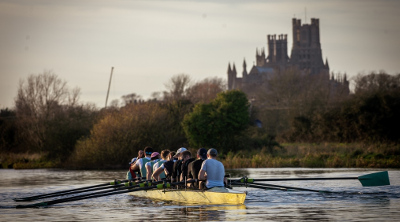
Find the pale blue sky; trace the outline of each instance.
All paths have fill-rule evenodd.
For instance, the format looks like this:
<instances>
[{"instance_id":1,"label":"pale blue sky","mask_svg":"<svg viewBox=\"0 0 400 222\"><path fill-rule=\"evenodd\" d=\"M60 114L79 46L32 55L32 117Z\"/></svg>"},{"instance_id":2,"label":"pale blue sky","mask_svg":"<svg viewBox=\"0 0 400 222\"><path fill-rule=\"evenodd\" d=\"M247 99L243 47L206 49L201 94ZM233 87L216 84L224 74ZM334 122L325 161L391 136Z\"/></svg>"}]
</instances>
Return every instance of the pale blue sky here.
<instances>
[{"instance_id":1,"label":"pale blue sky","mask_svg":"<svg viewBox=\"0 0 400 222\"><path fill-rule=\"evenodd\" d=\"M46 0L0 0L0 108L12 107L17 91L19 79L51 69L72 88L76 86L82 89L81 102L94 102L99 108L104 106L111 66L115 67L109 101L130 93L136 93L148 99L152 92L165 90L164 84L174 75L184 73L189 75L195 80L201 80L207 77L220 77L226 79L228 62L234 62L240 74L242 70L243 58L248 63L248 72L255 60L256 48L266 47L266 34L288 34L288 51L289 57L292 44L291 21L293 17L301 19L303 23L309 23L310 18L319 18L322 51L324 60L328 59L331 71L347 73L350 78L358 73L383 70L391 74L400 73L400 12L400 1L345 0L335 1L312 0L308 1L289 0L285 1L189 1L73 0L66 1ZM305 22L305 7L308 14Z\"/></svg>"}]
</instances>

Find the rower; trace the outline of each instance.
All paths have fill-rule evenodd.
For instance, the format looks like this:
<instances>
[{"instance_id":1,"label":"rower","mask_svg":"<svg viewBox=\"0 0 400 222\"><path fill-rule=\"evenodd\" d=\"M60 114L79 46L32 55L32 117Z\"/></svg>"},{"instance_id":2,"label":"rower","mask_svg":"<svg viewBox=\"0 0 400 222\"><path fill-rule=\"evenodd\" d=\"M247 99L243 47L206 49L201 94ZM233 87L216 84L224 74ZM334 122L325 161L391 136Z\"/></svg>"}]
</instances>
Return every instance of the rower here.
<instances>
[{"instance_id":1,"label":"rower","mask_svg":"<svg viewBox=\"0 0 400 222\"><path fill-rule=\"evenodd\" d=\"M199 174L199 180L207 180L205 185L207 189L209 189L215 187L224 187L224 182L227 178L224 178L225 174L225 170L223 165L220 161L216 160L218 153L216 149L212 148L207 151L207 158L202 164Z\"/></svg>"},{"instance_id":2,"label":"rower","mask_svg":"<svg viewBox=\"0 0 400 222\"><path fill-rule=\"evenodd\" d=\"M146 179L146 175L147 175L145 164L150 161L151 161L151 155L153 152L153 148L148 146L144 148L145 157L140 159L139 159L136 163L131 166L132 171L135 171L140 170L140 172L142 179Z\"/></svg>"},{"instance_id":3,"label":"rower","mask_svg":"<svg viewBox=\"0 0 400 222\"><path fill-rule=\"evenodd\" d=\"M189 164L188 167L188 176L187 174L188 179L193 179L197 180L198 179L198 175L202 165L203 161L207 159L207 150L204 148L200 148L197 152L197 159ZM194 182L194 187L198 188L198 182L196 182L195 184Z\"/></svg>"},{"instance_id":4,"label":"rower","mask_svg":"<svg viewBox=\"0 0 400 222\"><path fill-rule=\"evenodd\" d=\"M145 157L144 156L144 152L143 150L139 150L138 152L138 156L133 158L132 159L130 163L129 161L130 168L129 166L129 171L127 172L126 179L131 180L135 179L140 173L140 171L136 171L136 172L131 169L132 165L136 163L135 162L141 158Z\"/></svg>"},{"instance_id":5,"label":"rower","mask_svg":"<svg viewBox=\"0 0 400 222\"><path fill-rule=\"evenodd\" d=\"M158 169L155 170L152 176L152 177L158 181L161 180L160 175L165 174L165 178L168 180L171 180L172 170L173 172L173 166L175 161L174 157L176 153L175 151L170 151L167 157L167 161L161 165Z\"/></svg>"},{"instance_id":6,"label":"rower","mask_svg":"<svg viewBox=\"0 0 400 222\"><path fill-rule=\"evenodd\" d=\"M153 167L153 173L164 164L168 160L168 156L170 152L169 150L163 150L160 155L161 157L158 162L155 163ZM157 181L158 180L166 179L164 178L166 177L164 172L161 172L156 179L156 177L150 177Z\"/></svg>"},{"instance_id":7,"label":"rower","mask_svg":"<svg viewBox=\"0 0 400 222\"><path fill-rule=\"evenodd\" d=\"M182 147L178 149L176 155L175 154L174 158L178 158L178 160L174 163L171 177L171 181L174 182L179 182L181 171L182 157L181 153L187 150L187 149L183 147Z\"/></svg>"},{"instance_id":8,"label":"rower","mask_svg":"<svg viewBox=\"0 0 400 222\"><path fill-rule=\"evenodd\" d=\"M153 152L151 155L151 161L147 162L145 166L146 168L146 178L149 180L151 180L151 176L153 173L153 168L154 164L161 160L160 154L157 152Z\"/></svg>"},{"instance_id":9,"label":"rower","mask_svg":"<svg viewBox=\"0 0 400 222\"><path fill-rule=\"evenodd\" d=\"M182 161L181 170L180 181L184 181L187 177L188 173L188 165L196 159L191 157L191 152L187 150L183 152L182 153Z\"/></svg>"}]
</instances>

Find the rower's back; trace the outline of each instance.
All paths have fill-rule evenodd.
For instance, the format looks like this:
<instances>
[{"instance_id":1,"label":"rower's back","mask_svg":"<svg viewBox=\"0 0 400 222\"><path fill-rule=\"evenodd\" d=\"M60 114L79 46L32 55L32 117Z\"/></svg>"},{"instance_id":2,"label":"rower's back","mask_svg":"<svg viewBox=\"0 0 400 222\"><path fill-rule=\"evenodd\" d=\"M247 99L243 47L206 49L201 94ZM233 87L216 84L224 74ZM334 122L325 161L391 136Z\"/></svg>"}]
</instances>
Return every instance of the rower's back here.
<instances>
[{"instance_id":1,"label":"rower's back","mask_svg":"<svg viewBox=\"0 0 400 222\"><path fill-rule=\"evenodd\" d=\"M208 159L204 161L203 160L202 168L207 174L207 179L206 186L207 188L218 187L222 187L224 186L224 182L225 170L223 164L219 161L215 159Z\"/></svg>"}]
</instances>

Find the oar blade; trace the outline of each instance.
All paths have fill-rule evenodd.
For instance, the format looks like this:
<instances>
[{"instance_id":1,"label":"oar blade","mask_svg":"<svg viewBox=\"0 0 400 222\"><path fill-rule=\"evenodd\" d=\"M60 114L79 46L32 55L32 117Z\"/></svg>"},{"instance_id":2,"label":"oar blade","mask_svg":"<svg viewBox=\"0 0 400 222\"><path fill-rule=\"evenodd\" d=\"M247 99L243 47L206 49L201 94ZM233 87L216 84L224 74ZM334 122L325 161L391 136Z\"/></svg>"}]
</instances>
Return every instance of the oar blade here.
<instances>
[{"instance_id":1,"label":"oar blade","mask_svg":"<svg viewBox=\"0 0 400 222\"><path fill-rule=\"evenodd\" d=\"M363 186L381 186L390 185L388 171L383 171L381 172L380 172L364 175L358 177L359 180Z\"/></svg>"}]
</instances>

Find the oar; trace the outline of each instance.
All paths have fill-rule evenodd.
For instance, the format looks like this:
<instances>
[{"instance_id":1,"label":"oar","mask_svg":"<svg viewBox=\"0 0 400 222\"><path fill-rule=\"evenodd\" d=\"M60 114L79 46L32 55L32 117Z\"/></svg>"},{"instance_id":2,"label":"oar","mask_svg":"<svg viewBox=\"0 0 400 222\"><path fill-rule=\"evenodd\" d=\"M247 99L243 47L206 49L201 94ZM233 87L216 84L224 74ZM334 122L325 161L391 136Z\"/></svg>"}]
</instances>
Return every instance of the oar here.
<instances>
[{"instance_id":1,"label":"oar","mask_svg":"<svg viewBox=\"0 0 400 222\"><path fill-rule=\"evenodd\" d=\"M132 182L127 182L122 185L125 187L121 187L111 190L109 190L91 193L84 194L76 196L66 197L67 198L57 199L53 200L39 203L35 204L31 204L32 206L44 204L45 205L49 203L53 204L72 201L78 200L91 198L93 196L106 194L110 193L110 194L121 190L130 189L137 187L144 187L151 186L151 182L147 182L137 183L130 181ZM29 206L31 205L26 205Z\"/></svg>"},{"instance_id":2,"label":"oar","mask_svg":"<svg viewBox=\"0 0 400 222\"><path fill-rule=\"evenodd\" d=\"M288 190L284 188L280 188L267 186L261 186L251 183L252 184L238 183L234 183L231 185L236 186L243 186L257 188L267 190L273 190L288 191Z\"/></svg>"},{"instance_id":3,"label":"oar","mask_svg":"<svg viewBox=\"0 0 400 222\"><path fill-rule=\"evenodd\" d=\"M81 193L85 193L93 191L102 190L113 189L110 191L116 190L114 189L119 187L126 186L123 184L116 184L118 185L110 186L106 186L93 188L89 189L74 191L68 192L64 192L60 194L53 194L43 195L34 199L24 200L15 200L18 201L30 201L35 200L48 198L53 197L57 197L69 195Z\"/></svg>"},{"instance_id":4,"label":"oar","mask_svg":"<svg viewBox=\"0 0 400 222\"><path fill-rule=\"evenodd\" d=\"M140 186L138 187L143 187L147 186L147 183L143 183L137 184L133 182L128 182L124 184L126 186L124 187L113 190L102 191L93 193L84 194L76 196L68 197L60 199L57 199L49 201L37 203L35 204L27 205L25 206L32 207L38 206L43 206L52 205L58 203L68 202L78 200L87 199L92 197L92 196L109 194L123 190L127 189L131 189ZM17 208L22 208L19 206L17 206Z\"/></svg>"},{"instance_id":5,"label":"oar","mask_svg":"<svg viewBox=\"0 0 400 222\"><path fill-rule=\"evenodd\" d=\"M146 186L146 183L142 183L137 185L130 186L118 189L117 191L109 192L100 192L84 195L77 196L73 197L60 199L44 202L36 203L37 204L21 205L17 205L16 208L31 208L44 207L52 205L59 203L69 202L74 201L86 199L106 196L125 193L138 191L143 190L147 190L156 188L158 189L162 189L171 187L172 185L176 185L184 183L185 182L180 182L176 183L163 183L154 185ZM138 188L134 188L138 186L141 186Z\"/></svg>"},{"instance_id":6,"label":"oar","mask_svg":"<svg viewBox=\"0 0 400 222\"><path fill-rule=\"evenodd\" d=\"M40 199L50 197L61 195L71 194L72 192L77 193L81 192L85 192L90 189L95 188L103 187L108 186L113 186L129 181L127 180L121 180L123 181L118 180L114 180L114 181L106 183L95 185L84 187L73 189L61 191L50 193L33 196L19 198L15 198L12 200L17 201L28 201Z\"/></svg>"},{"instance_id":7,"label":"oar","mask_svg":"<svg viewBox=\"0 0 400 222\"><path fill-rule=\"evenodd\" d=\"M284 188L286 190L290 189L295 190L308 191L313 192L330 193L334 193L330 191L318 190L303 188L298 187L284 186L272 184L258 183L252 182L254 183L249 183L252 184L260 186L265 186L270 188L271 187Z\"/></svg>"},{"instance_id":8,"label":"oar","mask_svg":"<svg viewBox=\"0 0 400 222\"><path fill-rule=\"evenodd\" d=\"M373 173L360 176L356 177L334 177L328 178L330 177L324 178L281 178L259 179L251 179L245 178L240 180L240 182L245 183L251 183L255 181L291 181L312 180L353 180L358 179L363 186L379 186L390 185L389 177L387 171L383 171L381 172Z\"/></svg>"}]
</instances>

